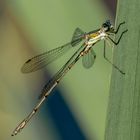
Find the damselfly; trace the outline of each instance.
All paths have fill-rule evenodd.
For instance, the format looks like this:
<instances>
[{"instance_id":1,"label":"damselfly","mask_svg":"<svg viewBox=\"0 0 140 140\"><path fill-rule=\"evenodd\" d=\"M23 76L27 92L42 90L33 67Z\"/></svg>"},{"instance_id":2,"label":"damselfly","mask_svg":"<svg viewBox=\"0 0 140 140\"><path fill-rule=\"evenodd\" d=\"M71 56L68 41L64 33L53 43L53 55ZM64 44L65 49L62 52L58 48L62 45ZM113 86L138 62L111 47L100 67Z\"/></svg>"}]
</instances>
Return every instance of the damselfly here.
<instances>
[{"instance_id":1,"label":"damselfly","mask_svg":"<svg viewBox=\"0 0 140 140\"><path fill-rule=\"evenodd\" d=\"M51 92L58 84L63 77L74 65L81 57L83 57L82 62L84 67L89 68L93 65L96 58L96 55L93 49L94 45L101 40L104 40L104 53L103 53L105 60L106 60L115 68L122 74L126 74L124 72L109 60L106 56L106 43L108 43L108 45L112 45L108 42L112 42L115 45L119 44L120 41L123 35L128 30L124 30L121 34L117 42L114 41L111 37L111 35L117 34L119 30L121 25L125 23L125 22L120 23L116 30L115 29L112 25L108 19L106 22L102 24L101 28L98 29L87 33L83 32L80 28L76 28L73 35L72 40L68 43L62 46L36 56L28 60L23 66L21 70L24 73L28 73L33 72L42 68L55 60L61 56L71 48L72 48L79 44L83 41L83 44L77 50L70 58L66 63L54 76L44 87L39 101L38 103L31 112L15 129L12 134L12 136L13 136L20 132L26 125L29 121L36 113L39 109L42 104L49 95Z\"/></svg>"}]
</instances>

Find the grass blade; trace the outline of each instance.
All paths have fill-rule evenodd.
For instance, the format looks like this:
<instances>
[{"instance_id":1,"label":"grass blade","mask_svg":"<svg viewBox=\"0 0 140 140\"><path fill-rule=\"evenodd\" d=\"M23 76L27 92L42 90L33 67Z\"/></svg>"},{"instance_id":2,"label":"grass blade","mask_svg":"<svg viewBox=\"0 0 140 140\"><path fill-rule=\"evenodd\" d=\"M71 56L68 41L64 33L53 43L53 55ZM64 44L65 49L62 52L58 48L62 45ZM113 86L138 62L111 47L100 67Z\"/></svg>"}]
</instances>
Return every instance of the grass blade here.
<instances>
[{"instance_id":1,"label":"grass blade","mask_svg":"<svg viewBox=\"0 0 140 140\"><path fill-rule=\"evenodd\" d=\"M119 45L115 46L114 53L114 63L118 66L126 73L124 76L120 74L117 70L113 69L111 81L111 83L109 101L107 114L106 125L105 136L105 140L140 140L140 20L139 16L140 6L140 1L138 0L119 0L118 2L116 24L117 26L120 22L125 21L126 23L120 30L116 37L118 39L119 35L123 30L128 29L128 31L121 40Z\"/></svg>"}]
</instances>

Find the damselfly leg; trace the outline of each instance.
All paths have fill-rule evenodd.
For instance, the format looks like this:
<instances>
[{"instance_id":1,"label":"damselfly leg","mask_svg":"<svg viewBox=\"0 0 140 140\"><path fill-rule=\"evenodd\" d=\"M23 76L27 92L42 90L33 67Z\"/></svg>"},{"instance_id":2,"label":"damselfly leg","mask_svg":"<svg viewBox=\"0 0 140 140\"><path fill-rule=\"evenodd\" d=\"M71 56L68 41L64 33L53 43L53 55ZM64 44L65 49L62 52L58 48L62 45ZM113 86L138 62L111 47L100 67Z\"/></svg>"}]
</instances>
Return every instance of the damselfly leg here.
<instances>
[{"instance_id":1,"label":"damselfly leg","mask_svg":"<svg viewBox=\"0 0 140 140\"><path fill-rule=\"evenodd\" d=\"M121 26L121 25L125 24L125 20L124 22L122 22L118 25L117 29L112 33L117 34Z\"/></svg>"},{"instance_id":2,"label":"damselfly leg","mask_svg":"<svg viewBox=\"0 0 140 140\"><path fill-rule=\"evenodd\" d=\"M107 58L106 53L106 42L108 42L108 45L111 46L110 42L109 44L109 39L114 45L118 45L119 44L121 39L122 39L122 37L124 34L125 33L129 30L127 29L123 31L120 36L118 40L116 41L115 41L109 36L108 35L105 41L104 39L104 50L103 55L105 59L106 60L115 68L122 74L125 74L119 67L114 64ZM112 31L108 33L111 34L109 33L113 34L111 33L116 34L117 34L121 26L122 25L126 23L124 22L123 22L119 24L116 30L117 31Z\"/></svg>"},{"instance_id":3,"label":"damselfly leg","mask_svg":"<svg viewBox=\"0 0 140 140\"><path fill-rule=\"evenodd\" d=\"M109 39L113 44L118 45L124 33L125 33L129 30L127 28L126 30L122 32L118 40L119 41L115 41L110 37L108 36Z\"/></svg>"},{"instance_id":4,"label":"damselfly leg","mask_svg":"<svg viewBox=\"0 0 140 140\"><path fill-rule=\"evenodd\" d=\"M104 48L103 55L105 59L106 60L115 68L122 74L125 74L122 70L108 59L106 55L106 41L104 41ZM108 44L109 44L109 43L108 42Z\"/></svg>"}]
</instances>

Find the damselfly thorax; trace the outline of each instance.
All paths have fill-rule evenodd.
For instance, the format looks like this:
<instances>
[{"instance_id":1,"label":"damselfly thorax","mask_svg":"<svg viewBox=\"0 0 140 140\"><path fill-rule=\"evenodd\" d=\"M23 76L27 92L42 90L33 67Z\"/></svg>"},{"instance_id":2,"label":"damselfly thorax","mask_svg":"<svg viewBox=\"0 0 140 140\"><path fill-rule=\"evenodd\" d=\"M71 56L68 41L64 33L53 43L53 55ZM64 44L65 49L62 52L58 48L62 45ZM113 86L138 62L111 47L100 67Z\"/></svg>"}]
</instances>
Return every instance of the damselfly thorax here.
<instances>
[{"instance_id":1,"label":"damselfly thorax","mask_svg":"<svg viewBox=\"0 0 140 140\"><path fill-rule=\"evenodd\" d=\"M87 53L91 50L90 48L94 46L98 41L103 40L108 36L103 29L98 30L97 32L85 35L85 40L86 38L85 43L85 47L84 45L85 49L84 52Z\"/></svg>"}]
</instances>

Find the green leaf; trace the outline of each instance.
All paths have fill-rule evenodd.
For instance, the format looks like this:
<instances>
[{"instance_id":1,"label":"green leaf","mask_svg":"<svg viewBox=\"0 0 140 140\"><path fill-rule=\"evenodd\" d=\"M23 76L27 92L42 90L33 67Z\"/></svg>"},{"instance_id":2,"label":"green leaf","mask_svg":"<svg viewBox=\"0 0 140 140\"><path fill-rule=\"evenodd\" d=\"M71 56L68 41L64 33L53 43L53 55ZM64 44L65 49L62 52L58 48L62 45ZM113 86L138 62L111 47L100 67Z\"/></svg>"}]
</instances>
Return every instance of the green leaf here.
<instances>
[{"instance_id":1,"label":"green leaf","mask_svg":"<svg viewBox=\"0 0 140 140\"><path fill-rule=\"evenodd\" d=\"M126 23L127 24L123 25L116 36L116 40L119 37L120 33L126 29L128 29L128 31L123 37L120 42L114 49L114 61L115 65L116 65L125 72L125 75L123 75L113 68L110 91L109 101L107 114L106 125L105 136L105 140L140 140L140 15L139 17L140 9L140 1L138 0L119 0L117 10L116 26L117 25L121 22L125 21Z\"/></svg>"}]
</instances>

